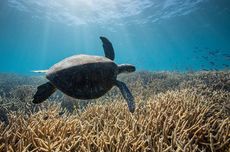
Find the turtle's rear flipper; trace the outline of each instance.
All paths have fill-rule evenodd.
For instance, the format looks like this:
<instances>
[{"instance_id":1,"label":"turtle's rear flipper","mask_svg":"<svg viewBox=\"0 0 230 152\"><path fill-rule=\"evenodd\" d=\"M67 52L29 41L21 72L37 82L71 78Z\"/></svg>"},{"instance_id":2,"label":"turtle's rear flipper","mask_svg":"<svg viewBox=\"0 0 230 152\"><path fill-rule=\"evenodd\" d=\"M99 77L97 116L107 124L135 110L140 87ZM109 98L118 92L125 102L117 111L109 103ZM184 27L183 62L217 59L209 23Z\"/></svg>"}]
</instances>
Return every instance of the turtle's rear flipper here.
<instances>
[{"instance_id":1,"label":"turtle's rear flipper","mask_svg":"<svg viewBox=\"0 0 230 152\"><path fill-rule=\"evenodd\" d=\"M120 81L117 81L116 84L120 90L123 96L126 100L128 105L129 110L132 114L135 110L135 105L134 98L126 85L126 84Z\"/></svg>"},{"instance_id":2,"label":"turtle's rear flipper","mask_svg":"<svg viewBox=\"0 0 230 152\"><path fill-rule=\"evenodd\" d=\"M56 90L55 86L54 86L49 82L46 83L41 85L37 87L37 91L35 95L33 97L33 101L31 102L36 103L40 103L44 101L50 97Z\"/></svg>"}]
</instances>

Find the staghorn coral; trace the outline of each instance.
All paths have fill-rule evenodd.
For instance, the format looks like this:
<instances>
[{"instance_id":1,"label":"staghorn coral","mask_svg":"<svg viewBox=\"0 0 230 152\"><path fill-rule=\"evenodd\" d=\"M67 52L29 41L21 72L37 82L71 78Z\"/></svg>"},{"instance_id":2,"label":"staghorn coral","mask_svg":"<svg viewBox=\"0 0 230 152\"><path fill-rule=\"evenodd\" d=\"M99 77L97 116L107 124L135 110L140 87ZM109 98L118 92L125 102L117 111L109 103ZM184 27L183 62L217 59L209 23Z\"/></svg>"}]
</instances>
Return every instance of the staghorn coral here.
<instances>
[{"instance_id":1,"label":"staghorn coral","mask_svg":"<svg viewBox=\"0 0 230 152\"><path fill-rule=\"evenodd\" d=\"M45 81L44 77L36 76L38 77L32 76L24 76L15 74L11 73L13 74L4 73L0 73L0 96L11 97L11 91L14 91L18 86L25 85L29 86L30 85L34 86L39 84L45 82Z\"/></svg>"},{"instance_id":2,"label":"staghorn coral","mask_svg":"<svg viewBox=\"0 0 230 152\"><path fill-rule=\"evenodd\" d=\"M133 115L128 112L124 101L117 88L114 88L104 96L96 100L85 101L75 100L58 93L54 95L46 102L38 106L33 105L30 100L35 88L33 84L43 83L44 79L38 78L28 78L19 77L18 83L14 74L14 82L11 81L12 76L8 75L8 79L4 79L0 75L0 104L8 115L3 115L3 122L7 117L8 123L7 127L4 122L0 123L0 151L107 151L180 151L184 152L197 151L230 151L230 103L229 82L230 76L229 71L209 72L200 72L187 73L167 72L142 72L131 74L127 76L121 75L120 79L126 82L133 93L137 104L137 110ZM66 109L69 112L59 114L62 109Z\"/></svg>"},{"instance_id":3,"label":"staghorn coral","mask_svg":"<svg viewBox=\"0 0 230 152\"><path fill-rule=\"evenodd\" d=\"M185 89L180 91L169 91L153 96L147 101L138 101L137 106L138 108L133 115L127 111L126 107L123 102L119 101L108 102L103 104L91 104L82 112L71 115L66 115L58 116L59 107L56 105L50 105L47 110L42 110L33 114L26 118L22 115L17 116L10 113L9 124L7 127L0 125L0 151L160 151L225 151L229 151L230 135L230 120L222 109L216 106L220 100L214 96L207 98L197 94L196 90ZM223 91L219 91L217 96L225 97L229 101L229 94Z\"/></svg>"}]
</instances>

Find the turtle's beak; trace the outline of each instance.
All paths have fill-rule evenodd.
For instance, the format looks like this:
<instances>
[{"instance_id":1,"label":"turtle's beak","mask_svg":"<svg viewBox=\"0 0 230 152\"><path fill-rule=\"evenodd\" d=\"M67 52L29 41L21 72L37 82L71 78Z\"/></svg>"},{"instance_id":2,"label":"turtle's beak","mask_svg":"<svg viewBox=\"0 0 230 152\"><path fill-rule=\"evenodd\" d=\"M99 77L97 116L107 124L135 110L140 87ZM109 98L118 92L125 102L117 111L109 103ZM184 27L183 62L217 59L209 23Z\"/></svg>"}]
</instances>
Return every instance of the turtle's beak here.
<instances>
[{"instance_id":1,"label":"turtle's beak","mask_svg":"<svg viewBox=\"0 0 230 152\"><path fill-rule=\"evenodd\" d=\"M135 72L136 70L135 66L134 66L130 64L128 65L126 65L126 72Z\"/></svg>"}]
</instances>

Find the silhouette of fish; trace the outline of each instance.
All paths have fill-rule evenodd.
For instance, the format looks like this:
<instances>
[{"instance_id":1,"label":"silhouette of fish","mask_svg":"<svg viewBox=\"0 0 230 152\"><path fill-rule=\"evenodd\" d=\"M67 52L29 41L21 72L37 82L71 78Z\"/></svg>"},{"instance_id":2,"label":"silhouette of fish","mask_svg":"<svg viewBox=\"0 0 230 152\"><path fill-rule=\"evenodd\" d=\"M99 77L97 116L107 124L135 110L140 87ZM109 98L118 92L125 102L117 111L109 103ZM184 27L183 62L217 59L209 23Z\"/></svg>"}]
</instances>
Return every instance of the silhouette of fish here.
<instances>
[{"instance_id":1,"label":"silhouette of fish","mask_svg":"<svg viewBox=\"0 0 230 152\"><path fill-rule=\"evenodd\" d=\"M212 50L214 51L209 51L208 54L214 56L215 56L221 51L217 50Z\"/></svg>"},{"instance_id":2,"label":"silhouette of fish","mask_svg":"<svg viewBox=\"0 0 230 152\"><path fill-rule=\"evenodd\" d=\"M215 64L215 63L211 61L209 62L213 67Z\"/></svg>"},{"instance_id":3,"label":"silhouette of fish","mask_svg":"<svg viewBox=\"0 0 230 152\"><path fill-rule=\"evenodd\" d=\"M227 53L221 55L224 55L222 56L229 57L230 59L230 54L225 54Z\"/></svg>"},{"instance_id":4,"label":"silhouette of fish","mask_svg":"<svg viewBox=\"0 0 230 152\"><path fill-rule=\"evenodd\" d=\"M208 60L208 57L206 56L200 56L203 58L207 60Z\"/></svg>"},{"instance_id":5,"label":"silhouette of fish","mask_svg":"<svg viewBox=\"0 0 230 152\"><path fill-rule=\"evenodd\" d=\"M229 67L229 65L225 64L221 64L225 67Z\"/></svg>"},{"instance_id":6,"label":"silhouette of fish","mask_svg":"<svg viewBox=\"0 0 230 152\"><path fill-rule=\"evenodd\" d=\"M230 55L229 57L227 56L223 57L226 59L224 60L230 60Z\"/></svg>"},{"instance_id":7,"label":"silhouette of fish","mask_svg":"<svg viewBox=\"0 0 230 152\"><path fill-rule=\"evenodd\" d=\"M212 52L208 52L210 56L211 55L214 56L216 55Z\"/></svg>"},{"instance_id":8,"label":"silhouette of fish","mask_svg":"<svg viewBox=\"0 0 230 152\"><path fill-rule=\"evenodd\" d=\"M220 50L218 49L213 52L216 54L220 53Z\"/></svg>"}]
</instances>

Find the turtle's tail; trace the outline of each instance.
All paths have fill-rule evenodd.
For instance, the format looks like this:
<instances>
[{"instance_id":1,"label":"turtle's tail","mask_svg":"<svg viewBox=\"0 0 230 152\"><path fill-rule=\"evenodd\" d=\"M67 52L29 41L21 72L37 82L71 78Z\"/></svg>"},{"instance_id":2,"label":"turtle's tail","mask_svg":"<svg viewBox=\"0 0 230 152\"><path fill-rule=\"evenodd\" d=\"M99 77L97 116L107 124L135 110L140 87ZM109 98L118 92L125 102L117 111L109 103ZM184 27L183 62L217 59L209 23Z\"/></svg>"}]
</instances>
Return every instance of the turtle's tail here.
<instances>
[{"instance_id":1,"label":"turtle's tail","mask_svg":"<svg viewBox=\"0 0 230 152\"><path fill-rule=\"evenodd\" d=\"M33 97L33 101L31 102L36 103L40 103L44 101L50 97L56 90L55 86L53 85L49 82L46 83L41 85L37 87L37 91L35 95Z\"/></svg>"}]
</instances>

